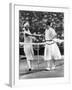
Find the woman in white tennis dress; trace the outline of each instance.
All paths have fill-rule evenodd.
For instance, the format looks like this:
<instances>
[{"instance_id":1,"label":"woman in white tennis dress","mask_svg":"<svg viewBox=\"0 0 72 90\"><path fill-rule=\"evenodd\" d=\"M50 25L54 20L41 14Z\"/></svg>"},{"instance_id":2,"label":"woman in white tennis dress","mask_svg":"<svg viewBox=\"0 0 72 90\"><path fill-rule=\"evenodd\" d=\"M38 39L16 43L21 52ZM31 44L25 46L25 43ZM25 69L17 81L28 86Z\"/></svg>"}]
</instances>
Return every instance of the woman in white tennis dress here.
<instances>
[{"instance_id":1,"label":"woman in white tennis dress","mask_svg":"<svg viewBox=\"0 0 72 90\"><path fill-rule=\"evenodd\" d=\"M61 59L61 56L60 51L56 43L57 42L55 42L52 40L56 38L56 33L54 29L50 27L50 23L47 23L46 29L45 32L45 40L46 40L44 54L44 58L47 62L48 67L47 68L48 70L53 69L55 69L55 60L57 60ZM48 41L49 40L51 41Z\"/></svg>"},{"instance_id":2,"label":"woman in white tennis dress","mask_svg":"<svg viewBox=\"0 0 72 90\"><path fill-rule=\"evenodd\" d=\"M29 71L31 71L31 66L30 61L33 60L34 52L33 50L32 39L31 33L28 27L29 27L29 23L27 21L24 25L24 29L23 27L24 33L24 51L27 59L27 63L29 68Z\"/></svg>"}]
</instances>

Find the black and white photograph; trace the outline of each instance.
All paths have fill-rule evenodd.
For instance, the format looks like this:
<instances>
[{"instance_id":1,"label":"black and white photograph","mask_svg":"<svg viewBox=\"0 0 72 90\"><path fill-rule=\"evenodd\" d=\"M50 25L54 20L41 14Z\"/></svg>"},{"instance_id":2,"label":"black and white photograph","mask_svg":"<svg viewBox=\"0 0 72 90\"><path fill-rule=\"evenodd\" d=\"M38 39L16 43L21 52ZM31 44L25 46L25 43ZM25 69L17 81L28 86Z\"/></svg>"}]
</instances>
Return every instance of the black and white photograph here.
<instances>
[{"instance_id":1,"label":"black and white photograph","mask_svg":"<svg viewBox=\"0 0 72 90\"><path fill-rule=\"evenodd\" d=\"M31 10L33 11L27 10L19 10L19 41L19 78L20 80L24 79L28 79L43 78L55 78L64 77L64 12L41 11L35 11Z\"/></svg>"}]
</instances>

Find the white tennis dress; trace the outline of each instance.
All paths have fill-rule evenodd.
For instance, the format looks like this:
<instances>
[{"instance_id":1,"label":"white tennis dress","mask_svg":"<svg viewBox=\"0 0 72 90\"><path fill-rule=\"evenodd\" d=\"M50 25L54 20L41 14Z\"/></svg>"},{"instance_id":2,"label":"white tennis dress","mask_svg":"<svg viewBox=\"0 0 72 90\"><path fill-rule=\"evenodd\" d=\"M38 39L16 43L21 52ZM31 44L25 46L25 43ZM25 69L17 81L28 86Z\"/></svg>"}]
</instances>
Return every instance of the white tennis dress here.
<instances>
[{"instance_id":1,"label":"white tennis dress","mask_svg":"<svg viewBox=\"0 0 72 90\"><path fill-rule=\"evenodd\" d=\"M61 56L60 51L56 43L52 41L47 41L45 45L44 55L44 59L47 60L55 59L56 60L61 59ZM49 26L49 30L46 29L45 32L45 39L48 40L52 40L54 36L55 38L56 34L56 33L54 29L50 27ZM49 43L50 45L48 45ZM52 43L53 44L51 44L51 43Z\"/></svg>"},{"instance_id":2,"label":"white tennis dress","mask_svg":"<svg viewBox=\"0 0 72 90\"><path fill-rule=\"evenodd\" d=\"M33 60L34 53L32 43L31 45L32 41L32 37L30 36L26 36L26 34L31 34L29 30L28 31L24 30L24 50L27 60Z\"/></svg>"}]
</instances>

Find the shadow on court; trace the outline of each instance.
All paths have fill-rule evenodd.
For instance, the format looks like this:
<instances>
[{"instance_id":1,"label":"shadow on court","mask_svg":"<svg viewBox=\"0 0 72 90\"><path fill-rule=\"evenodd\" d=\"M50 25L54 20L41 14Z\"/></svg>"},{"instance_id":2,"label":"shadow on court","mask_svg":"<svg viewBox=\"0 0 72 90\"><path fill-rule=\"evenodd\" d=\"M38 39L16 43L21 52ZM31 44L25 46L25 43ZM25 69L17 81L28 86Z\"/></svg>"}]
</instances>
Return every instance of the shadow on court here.
<instances>
[{"instance_id":1,"label":"shadow on court","mask_svg":"<svg viewBox=\"0 0 72 90\"><path fill-rule=\"evenodd\" d=\"M56 69L55 70L51 70L51 71L46 70L47 66L47 64L41 56L39 59L39 60L35 58L35 60L31 61L32 71L30 71L29 72L27 63L26 59L23 59L19 61L19 78L22 79L27 78L25 79L36 78L46 78L59 77L63 77L64 75L64 60L63 59L59 60L56 61Z\"/></svg>"}]
</instances>

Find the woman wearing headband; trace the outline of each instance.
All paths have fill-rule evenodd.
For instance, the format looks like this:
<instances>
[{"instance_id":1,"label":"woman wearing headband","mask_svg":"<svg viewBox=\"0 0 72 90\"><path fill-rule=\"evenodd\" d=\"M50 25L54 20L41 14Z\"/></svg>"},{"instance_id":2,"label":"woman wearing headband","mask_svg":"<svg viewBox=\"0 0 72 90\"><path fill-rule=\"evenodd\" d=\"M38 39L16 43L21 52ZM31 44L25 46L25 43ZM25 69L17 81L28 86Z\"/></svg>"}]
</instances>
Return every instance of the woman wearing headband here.
<instances>
[{"instance_id":1,"label":"woman wearing headband","mask_svg":"<svg viewBox=\"0 0 72 90\"><path fill-rule=\"evenodd\" d=\"M56 42L53 41L53 39L55 39L57 34L56 33L54 29L50 27L50 22L47 22L46 24L45 35L45 39L46 41L44 53L44 58L47 62L47 70L54 69L55 69L55 60L61 59L61 56L60 51L58 47Z\"/></svg>"}]
</instances>

